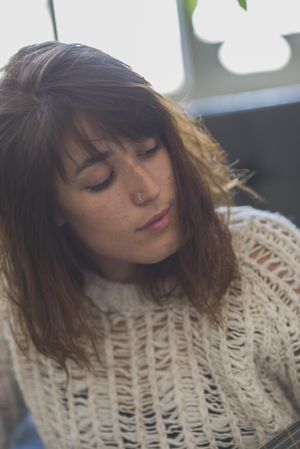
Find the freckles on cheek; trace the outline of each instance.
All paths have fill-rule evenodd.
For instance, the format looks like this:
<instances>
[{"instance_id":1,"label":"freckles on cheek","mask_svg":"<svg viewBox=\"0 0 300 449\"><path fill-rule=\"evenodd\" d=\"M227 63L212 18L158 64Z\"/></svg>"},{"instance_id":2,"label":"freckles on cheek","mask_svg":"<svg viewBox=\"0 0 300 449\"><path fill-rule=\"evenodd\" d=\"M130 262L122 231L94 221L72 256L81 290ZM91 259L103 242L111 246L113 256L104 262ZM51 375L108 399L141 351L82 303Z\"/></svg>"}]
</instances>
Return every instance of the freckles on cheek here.
<instances>
[{"instance_id":1,"label":"freckles on cheek","mask_svg":"<svg viewBox=\"0 0 300 449\"><path fill-rule=\"evenodd\" d=\"M121 210L116 207L115 208L111 207L110 208L104 207L99 210L99 208L96 208L90 211L82 217L84 221L89 228L94 231L101 231L108 235L112 234L121 233L127 230L130 225L130 214L126 211Z\"/></svg>"}]
</instances>

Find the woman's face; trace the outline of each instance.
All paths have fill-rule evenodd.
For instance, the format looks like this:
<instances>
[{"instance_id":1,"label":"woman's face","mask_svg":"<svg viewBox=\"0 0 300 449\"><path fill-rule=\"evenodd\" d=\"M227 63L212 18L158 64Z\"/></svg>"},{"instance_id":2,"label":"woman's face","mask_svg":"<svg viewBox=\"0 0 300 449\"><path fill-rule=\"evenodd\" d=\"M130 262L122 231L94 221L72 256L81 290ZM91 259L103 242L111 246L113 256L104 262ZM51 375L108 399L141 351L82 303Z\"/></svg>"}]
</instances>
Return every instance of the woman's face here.
<instances>
[{"instance_id":1,"label":"woman's face","mask_svg":"<svg viewBox=\"0 0 300 449\"><path fill-rule=\"evenodd\" d=\"M152 264L163 260L179 249L179 231L176 202L176 188L171 161L166 147L156 138L148 138L141 142L122 141L122 145L98 139L89 132L89 136L100 153L107 152L108 157L101 161L94 158L72 141L68 140L63 157L63 163L68 177L65 183L58 174L55 183L58 201L58 222L68 224L83 243L92 259L106 278L124 283L133 281L136 264ZM168 208L168 215L152 228L141 229L152 217Z\"/></svg>"}]
</instances>

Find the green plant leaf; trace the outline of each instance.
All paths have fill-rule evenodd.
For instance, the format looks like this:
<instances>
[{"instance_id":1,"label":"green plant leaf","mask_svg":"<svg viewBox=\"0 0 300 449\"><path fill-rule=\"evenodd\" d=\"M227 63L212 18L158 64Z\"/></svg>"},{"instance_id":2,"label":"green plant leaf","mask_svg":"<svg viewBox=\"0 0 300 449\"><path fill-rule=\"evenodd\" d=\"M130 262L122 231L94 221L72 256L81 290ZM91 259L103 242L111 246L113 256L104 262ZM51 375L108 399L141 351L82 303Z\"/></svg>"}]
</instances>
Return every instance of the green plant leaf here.
<instances>
[{"instance_id":1,"label":"green plant leaf","mask_svg":"<svg viewBox=\"0 0 300 449\"><path fill-rule=\"evenodd\" d=\"M239 5L245 10L247 10L247 0L238 0Z\"/></svg>"},{"instance_id":2,"label":"green plant leaf","mask_svg":"<svg viewBox=\"0 0 300 449\"><path fill-rule=\"evenodd\" d=\"M192 17L192 15L197 5L198 1L199 0L184 0L183 4L187 14L190 20Z\"/></svg>"}]
</instances>

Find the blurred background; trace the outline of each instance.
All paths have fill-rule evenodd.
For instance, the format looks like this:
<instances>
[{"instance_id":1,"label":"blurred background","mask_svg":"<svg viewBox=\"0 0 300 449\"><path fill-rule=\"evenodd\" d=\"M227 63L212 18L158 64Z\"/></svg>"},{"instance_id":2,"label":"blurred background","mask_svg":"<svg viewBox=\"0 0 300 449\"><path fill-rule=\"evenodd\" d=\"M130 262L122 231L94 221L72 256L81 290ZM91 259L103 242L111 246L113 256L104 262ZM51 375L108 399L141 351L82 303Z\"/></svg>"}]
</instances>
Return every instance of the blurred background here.
<instances>
[{"instance_id":1,"label":"blurred background","mask_svg":"<svg viewBox=\"0 0 300 449\"><path fill-rule=\"evenodd\" d=\"M148 79L156 90L180 102L189 114L203 119L208 129L227 152L229 160L237 169L248 170L252 175L248 185L263 197L265 201L260 203L243 194L236 196L236 204L248 204L283 213L300 226L300 122L300 19L300 0L248 0L247 9L243 9L247 0L22 0L1 1L0 54L0 66L4 65L10 56L23 46L31 43L54 39L66 42L78 42L97 47L122 60ZM27 416L16 436L12 449L29 449L40 448L41 444L33 429L31 417Z\"/></svg>"}]
</instances>

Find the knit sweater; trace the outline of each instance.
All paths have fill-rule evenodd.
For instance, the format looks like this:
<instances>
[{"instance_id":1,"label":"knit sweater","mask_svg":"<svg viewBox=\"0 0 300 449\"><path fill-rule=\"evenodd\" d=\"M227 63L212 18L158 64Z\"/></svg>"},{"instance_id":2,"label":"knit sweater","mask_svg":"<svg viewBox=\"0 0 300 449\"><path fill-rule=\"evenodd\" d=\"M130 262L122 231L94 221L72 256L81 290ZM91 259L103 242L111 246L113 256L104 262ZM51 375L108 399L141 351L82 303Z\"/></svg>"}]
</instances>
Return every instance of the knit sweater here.
<instances>
[{"instance_id":1,"label":"knit sweater","mask_svg":"<svg viewBox=\"0 0 300 449\"><path fill-rule=\"evenodd\" d=\"M8 448L11 431L25 406L31 411L37 429L46 449L98 449L102 448L151 449L238 448L257 449L276 432L294 420L300 408L300 233L292 223L278 214L269 213L246 207L236 207L231 210L230 228L241 275L238 285L232 281L222 301L222 327L206 314L200 314L185 297L174 297L159 306L141 295L135 285L113 282L91 273L87 275L86 290L99 312L96 318L103 331L103 338L99 342L104 363L95 362L95 373L79 368L75 362L68 362L70 377L67 385L65 373L57 363L30 348L30 359L25 358L15 343L8 325L3 305L0 334L0 449Z\"/></svg>"}]
</instances>

